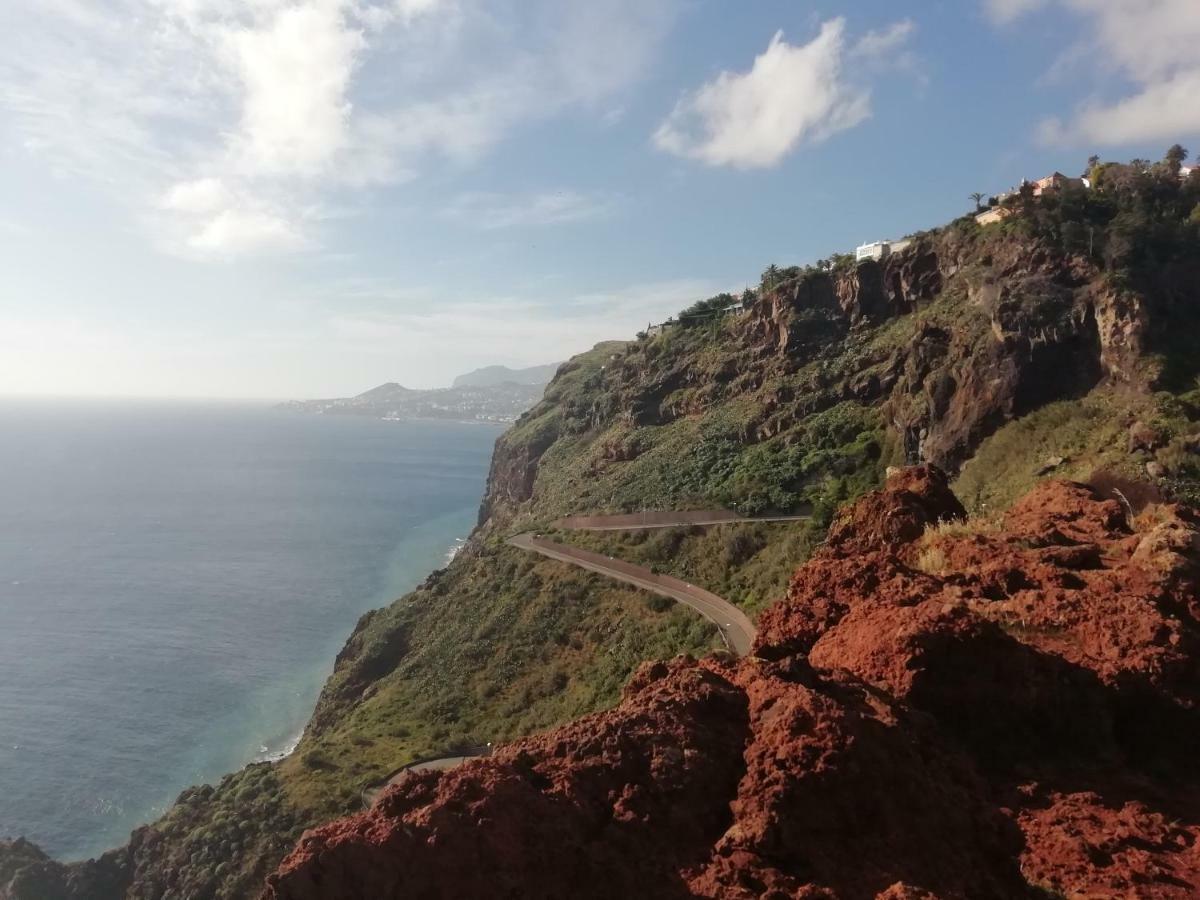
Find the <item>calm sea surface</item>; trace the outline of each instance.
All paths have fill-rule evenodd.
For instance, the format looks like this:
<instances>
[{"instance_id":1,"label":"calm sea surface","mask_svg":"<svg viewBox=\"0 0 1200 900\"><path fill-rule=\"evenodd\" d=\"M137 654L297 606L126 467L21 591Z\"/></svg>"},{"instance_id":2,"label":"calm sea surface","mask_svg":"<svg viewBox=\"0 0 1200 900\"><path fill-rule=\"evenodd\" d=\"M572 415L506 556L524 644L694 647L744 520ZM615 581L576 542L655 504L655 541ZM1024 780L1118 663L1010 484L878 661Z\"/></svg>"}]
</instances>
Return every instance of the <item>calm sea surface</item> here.
<instances>
[{"instance_id":1,"label":"calm sea surface","mask_svg":"<svg viewBox=\"0 0 1200 900\"><path fill-rule=\"evenodd\" d=\"M252 405L0 401L0 836L25 835L62 859L84 858L124 842L132 828L156 816L188 785L212 781L248 762L286 751L303 727L332 661L360 614L390 601L422 580L473 525L497 428L487 426L306 417Z\"/></svg>"}]
</instances>

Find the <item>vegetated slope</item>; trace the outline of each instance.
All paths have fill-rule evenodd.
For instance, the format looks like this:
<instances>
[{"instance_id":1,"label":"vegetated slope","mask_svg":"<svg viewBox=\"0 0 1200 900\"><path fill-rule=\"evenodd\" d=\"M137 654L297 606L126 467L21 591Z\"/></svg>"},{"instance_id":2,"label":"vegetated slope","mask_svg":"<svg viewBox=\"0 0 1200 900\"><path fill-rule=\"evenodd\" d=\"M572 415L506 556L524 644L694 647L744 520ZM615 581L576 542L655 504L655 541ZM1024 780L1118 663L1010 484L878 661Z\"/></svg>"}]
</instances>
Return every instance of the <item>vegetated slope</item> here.
<instances>
[{"instance_id":1,"label":"vegetated slope","mask_svg":"<svg viewBox=\"0 0 1200 900\"><path fill-rule=\"evenodd\" d=\"M432 897L880 898L1195 897L1200 891L1200 774L1193 763L1200 746L1200 516L1188 508L1158 504L1132 520L1123 506L1085 485L1056 481L1041 484L998 522L969 523L940 470L905 469L836 518L825 545L797 572L786 598L766 613L753 658L649 663L631 680L618 707L510 746L452 772L416 774L390 789L371 811L310 833L269 881L264 900Z\"/></svg>"},{"instance_id":2,"label":"vegetated slope","mask_svg":"<svg viewBox=\"0 0 1200 900\"><path fill-rule=\"evenodd\" d=\"M685 578L758 612L785 593L790 576L820 542L836 508L880 484L886 465L929 460L961 475L956 484L968 508L996 514L1045 473L1091 477L1139 506L1154 491L1194 497L1200 411L1194 330L1200 319L1200 243L1191 213L1200 199L1200 183L1183 184L1165 168L1109 167L1094 172L1097 190L1029 199L1008 222L980 229L970 217L917 237L906 251L877 264L839 258L809 269L768 270L742 316L691 318L660 335L603 345L563 366L542 400L498 442L479 528L453 563L398 603L364 617L344 648L298 751L281 764L253 766L212 787L189 790L161 821L136 832L129 846L91 866L60 867L24 847L0 855L0 896L92 898L252 897L304 828L358 809L361 789L412 759L493 741L508 741L610 706L640 662L716 647L714 631L691 612L505 545L508 535L548 527L560 515L728 505L747 513L812 509L812 522L793 525L740 525L628 535L556 535ZM38 878L41 894L20 888Z\"/></svg>"}]
</instances>

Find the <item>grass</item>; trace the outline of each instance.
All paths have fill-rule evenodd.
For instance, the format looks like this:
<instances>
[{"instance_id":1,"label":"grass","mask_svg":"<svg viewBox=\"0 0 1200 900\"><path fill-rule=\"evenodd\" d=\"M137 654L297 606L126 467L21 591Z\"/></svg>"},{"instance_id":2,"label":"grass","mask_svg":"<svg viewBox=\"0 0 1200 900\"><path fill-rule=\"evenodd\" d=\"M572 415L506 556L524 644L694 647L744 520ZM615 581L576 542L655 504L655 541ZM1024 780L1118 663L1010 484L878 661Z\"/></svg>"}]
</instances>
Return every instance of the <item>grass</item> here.
<instances>
[{"instance_id":1,"label":"grass","mask_svg":"<svg viewBox=\"0 0 1200 900\"><path fill-rule=\"evenodd\" d=\"M1062 478L1088 482L1097 471L1133 481L1146 480L1146 462L1161 458L1172 477L1162 487L1186 501L1197 488L1197 455L1182 450L1184 436L1198 431L1191 394L1178 396L1167 393L1139 394L1126 386L1100 386L1081 399L1052 402L1026 416L1007 423L984 441L952 485L963 504L973 513L997 512L1006 509L1042 478ZM1134 421L1144 421L1162 436L1162 446L1155 454L1137 453L1128 450L1129 427ZM1038 472L1050 457L1062 457L1065 462L1048 473Z\"/></svg>"},{"instance_id":2,"label":"grass","mask_svg":"<svg viewBox=\"0 0 1200 900\"><path fill-rule=\"evenodd\" d=\"M1024 250L999 228L984 233L970 223L939 236L965 264L936 297L911 314L849 330L815 309L792 310L793 350L787 356L731 318L628 343L604 343L567 364L539 404L499 441L498 471L537 472L530 498L516 476L494 506L495 518L445 570L387 608L364 617L342 654L297 753L278 765L250 768L181 801L155 826L167 836L149 867L179 873L171 888L177 896L244 896L304 828L359 808L361 789L416 758L443 755L465 746L507 741L615 704L631 672L643 661L719 647L715 629L693 611L603 578L505 545L506 536L525 530L545 530L561 515L725 506L751 514L812 508L810 523L744 524L643 533L570 533L557 538L638 563L704 586L755 614L782 595L795 568L813 553L835 508L880 485L886 465L903 462L893 423L922 423L932 400L913 369L912 342L925 331L933 371L943 348L960 361L976 358L992 336L990 312L967 298L991 275L993 252ZM1037 480L1039 467L1052 455L1067 459L1054 477L1084 478L1101 468L1121 476L1143 476L1147 457L1130 455L1124 440L1133 414L1160 430L1165 442L1158 459L1182 484L1199 484L1183 436L1197 431L1200 389L1143 396L1103 387L1078 400L1051 403L1001 427L985 439L954 483L961 500L984 519L927 532L917 565L940 574L947 562L938 540L982 530ZM1017 282L1023 311L1059 315L1039 291L1051 285ZM1172 372L1195 375L1191 345L1179 335ZM913 379L904 389L883 387L898 378Z\"/></svg>"}]
</instances>

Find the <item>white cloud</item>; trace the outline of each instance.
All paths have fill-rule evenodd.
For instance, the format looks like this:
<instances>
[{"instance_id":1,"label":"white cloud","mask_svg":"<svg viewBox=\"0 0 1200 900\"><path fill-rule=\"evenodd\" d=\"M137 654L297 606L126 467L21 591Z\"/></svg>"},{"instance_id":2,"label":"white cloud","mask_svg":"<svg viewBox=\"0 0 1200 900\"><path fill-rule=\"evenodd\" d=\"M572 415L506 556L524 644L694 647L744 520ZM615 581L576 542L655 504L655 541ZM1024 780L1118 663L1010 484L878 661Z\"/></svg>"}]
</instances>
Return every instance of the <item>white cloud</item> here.
<instances>
[{"instance_id":1,"label":"white cloud","mask_svg":"<svg viewBox=\"0 0 1200 900\"><path fill-rule=\"evenodd\" d=\"M237 29L226 37L243 85L242 115L235 149L241 156L240 163L250 174L314 176L321 173L347 144L351 106L347 95L357 58L367 44L361 33L349 27L340 1L322 0L281 9L265 27Z\"/></svg>"},{"instance_id":2,"label":"white cloud","mask_svg":"<svg viewBox=\"0 0 1200 900\"><path fill-rule=\"evenodd\" d=\"M161 205L163 209L177 212L203 215L219 212L230 202L230 193L222 180L214 177L206 177L174 184L162 198Z\"/></svg>"},{"instance_id":3,"label":"white cloud","mask_svg":"<svg viewBox=\"0 0 1200 900\"><path fill-rule=\"evenodd\" d=\"M1122 144L1154 139L1169 142L1200 133L1200 67L1193 71L1177 73L1163 80L1146 85L1140 93L1108 105L1098 103L1085 105L1066 123L1057 118L1049 118L1040 123L1038 135L1044 143L1070 144L1082 141L1100 144Z\"/></svg>"},{"instance_id":4,"label":"white cloud","mask_svg":"<svg viewBox=\"0 0 1200 900\"><path fill-rule=\"evenodd\" d=\"M308 243L303 234L291 220L261 209L231 207L221 211L201 225L186 241L187 247L202 256L230 257L248 253L288 251L303 248Z\"/></svg>"},{"instance_id":5,"label":"white cloud","mask_svg":"<svg viewBox=\"0 0 1200 900\"><path fill-rule=\"evenodd\" d=\"M447 218L486 230L567 224L600 218L613 212L614 203L608 198L565 190L522 196L489 193L472 193L461 195L445 209L444 214Z\"/></svg>"},{"instance_id":6,"label":"white cloud","mask_svg":"<svg viewBox=\"0 0 1200 900\"><path fill-rule=\"evenodd\" d=\"M790 45L779 31L747 73L722 72L718 77L682 99L654 135L654 144L665 151L716 166L725 165L741 168L773 167L802 142L817 142L857 125L870 116L870 90L848 79L843 69L848 53L875 62L900 51L913 32L912 23L901 22L881 32L872 32L847 51L844 19L838 18L825 22L810 44Z\"/></svg>"},{"instance_id":7,"label":"white cloud","mask_svg":"<svg viewBox=\"0 0 1200 900\"><path fill-rule=\"evenodd\" d=\"M31 235L35 232L28 226L18 222L4 219L0 219L0 234L12 237L22 237Z\"/></svg>"},{"instance_id":8,"label":"white cloud","mask_svg":"<svg viewBox=\"0 0 1200 900\"><path fill-rule=\"evenodd\" d=\"M1080 17L1090 28L1065 54L1072 60L1096 60L1098 75L1109 75L1115 68L1132 86L1132 93L1115 100L1094 97L1087 100L1070 117L1046 119L1038 131L1043 140L1056 143L1119 144L1155 139L1169 141L1200 133L1200 57L1195 50L1200 44L1200 5L1194 0L1030 0L1024 2L989 0L987 9L999 21L1010 21L1039 7L1054 4Z\"/></svg>"},{"instance_id":9,"label":"white cloud","mask_svg":"<svg viewBox=\"0 0 1200 900\"><path fill-rule=\"evenodd\" d=\"M522 125L577 106L601 118L647 70L681 0L594 0L586 4L541 0L106 0L10 0L0 44L0 126L11 126L20 143L55 173L94 180L145 217L152 236L170 235L170 246L190 255L199 247L223 246L222 253L294 247L317 241L315 206L367 201L361 187L407 182L439 164L469 165Z\"/></svg>"},{"instance_id":10,"label":"white cloud","mask_svg":"<svg viewBox=\"0 0 1200 900\"><path fill-rule=\"evenodd\" d=\"M1008 24L1023 15L1044 6L1047 0L985 0L984 5L986 12L991 19L999 24Z\"/></svg>"},{"instance_id":11,"label":"white cloud","mask_svg":"<svg viewBox=\"0 0 1200 900\"><path fill-rule=\"evenodd\" d=\"M872 61L886 60L901 52L908 54L907 46L916 31L916 24L911 20L902 20L883 29L870 31L858 40L850 52L851 58Z\"/></svg>"}]
</instances>

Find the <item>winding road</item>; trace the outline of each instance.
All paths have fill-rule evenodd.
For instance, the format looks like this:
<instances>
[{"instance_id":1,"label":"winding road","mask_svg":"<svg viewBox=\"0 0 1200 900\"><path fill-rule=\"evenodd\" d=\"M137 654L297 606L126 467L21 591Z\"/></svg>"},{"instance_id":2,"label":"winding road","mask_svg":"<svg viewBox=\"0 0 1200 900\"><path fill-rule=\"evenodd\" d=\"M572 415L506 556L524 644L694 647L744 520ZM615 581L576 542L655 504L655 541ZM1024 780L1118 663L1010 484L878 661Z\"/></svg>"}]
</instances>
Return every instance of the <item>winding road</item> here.
<instances>
[{"instance_id":1,"label":"winding road","mask_svg":"<svg viewBox=\"0 0 1200 900\"><path fill-rule=\"evenodd\" d=\"M746 656L752 647L756 633L754 626L743 612L724 598L696 586L672 577L653 573L648 569L593 552L551 541L532 533L524 533L508 540L510 545L588 570L674 600L693 608L716 626L726 646L739 656Z\"/></svg>"},{"instance_id":2,"label":"winding road","mask_svg":"<svg viewBox=\"0 0 1200 900\"><path fill-rule=\"evenodd\" d=\"M361 796L364 808L370 808L386 788L398 783L408 775L422 772L451 770L469 760L490 755L491 745L485 747L473 748L467 754L440 758L416 761L405 766L381 782L372 785L364 789Z\"/></svg>"},{"instance_id":3,"label":"winding road","mask_svg":"<svg viewBox=\"0 0 1200 900\"><path fill-rule=\"evenodd\" d=\"M757 633L754 625L738 607L718 595L673 577L654 573L648 569L604 555L548 540L533 531L511 537L507 543L512 546L581 568L674 600L695 610L714 624L727 648L739 656L748 656ZM615 531L742 523L762 523L804 521L809 516L742 517L728 510L699 510L682 512L648 512L620 515L567 517L554 522L555 527L567 530ZM465 762L491 752L490 745L476 753L413 762L385 780L364 790L362 796L364 806L370 807L387 787L397 783L410 773L453 769Z\"/></svg>"}]
</instances>

